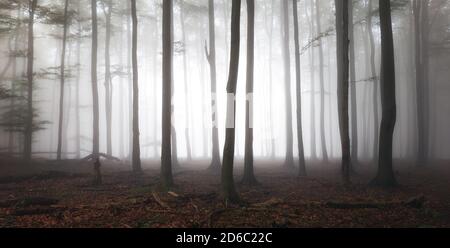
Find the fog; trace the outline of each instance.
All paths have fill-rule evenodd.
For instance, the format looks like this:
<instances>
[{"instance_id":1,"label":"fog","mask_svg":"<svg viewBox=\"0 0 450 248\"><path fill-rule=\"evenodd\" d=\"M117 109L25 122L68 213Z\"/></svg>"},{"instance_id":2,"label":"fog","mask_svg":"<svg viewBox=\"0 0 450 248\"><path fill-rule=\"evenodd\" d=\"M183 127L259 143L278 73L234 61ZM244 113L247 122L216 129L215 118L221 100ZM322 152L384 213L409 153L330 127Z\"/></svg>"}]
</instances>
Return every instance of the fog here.
<instances>
[{"instance_id":1,"label":"fog","mask_svg":"<svg viewBox=\"0 0 450 248\"><path fill-rule=\"evenodd\" d=\"M179 161L211 159L212 147L212 120L210 69L205 50L209 43L208 20L208 3L204 0L174 1L173 12L174 37L173 72L173 122L176 132L176 148ZM341 156L337 100L337 77L335 6L334 1L300 0L298 5L301 57L301 87L303 138L306 160L322 160L325 150L329 159L338 160ZM256 160L272 159L284 160L287 149L285 75L284 70L281 1L263 0L256 1L255 18L255 52L253 108L253 147ZM100 120L100 152L125 160L130 160L132 132L132 86L130 1L116 0L112 2L110 49L111 91L111 141L107 140L107 114L105 82L106 58L107 1L98 1L98 81ZM62 159L82 158L92 153L92 138L91 25L90 1L69 1L70 18L65 59L65 76L62 135ZM33 104L36 129L33 133L32 153L34 158L56 159L57 154L60 89L60 74L63 27L56 16L64 14L64 1L49 1L39 0L34 27L34 71ZM354 110L350 105L350 130L352 139L357 138L357 160L372 161L378 150L373 137L378 136L374 112L374 88L379 86L380 67L381 47L379 17L371 12L378 10L378 1L371 1L373 10L368 10L369 0L353 1L353 24L355 77L350 80L355 86ZM159 160L161 155L162 103L162 1L138 1L137 5L138 23L139 119L141 160ZM428 23L419 25L428 32L428 70L426 104L428 132L426 136L430 159L449 159L450 133L447 129L450 124L450 70L450 2L431 0L427 10L429 14ZM418 152L418 133L415 23L413 1L392 1L392 19L395 53L397 120L394 136L393 157L400 159L416 160ZM3 1L1 3L0 63L2 91L24 97L26 90L21 84L27 79L27 43L28 1ZM226 87L229 69L231 8L232 0L214 1L215 8L217 87L217 119L220 151L222 154L225 140L227 97ZM0 102L2 116L0 138L1 153L21 157L24 147L23 123L14 114L20 115L24 101L19 97L4 97ZM247 27L246 4L243 0L241 11L241 40L236 102L236 131L235 156L243 159L245 151L245 130ZM289 4L290 58L293 137L297 138L295 58L293 33L292 4ZM374 39L375 79L371 67L371 46L368 24L368 13L372 13L370 26ZM381 96L378 88L378 118L381 122ZM293 155L297 158L298 142L293 138ZM352 115L356 115L356 127L351 120ZM324 88L321 92L321 72ZM108 152L108 141L113 149Z\"/></svg>"}]
</instances>

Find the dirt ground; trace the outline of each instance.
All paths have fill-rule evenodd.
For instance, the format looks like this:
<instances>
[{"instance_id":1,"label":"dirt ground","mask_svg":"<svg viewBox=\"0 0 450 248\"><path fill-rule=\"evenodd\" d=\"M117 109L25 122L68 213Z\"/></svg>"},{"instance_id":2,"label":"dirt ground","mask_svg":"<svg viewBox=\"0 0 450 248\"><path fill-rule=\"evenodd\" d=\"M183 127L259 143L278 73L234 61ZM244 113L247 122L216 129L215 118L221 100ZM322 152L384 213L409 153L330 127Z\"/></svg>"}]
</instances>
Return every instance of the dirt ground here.
<instances>
[{"instance_id":1,"label":"dirt ground","mask_svg":"<svg viewBox=\"0 0 450 248\"><path fill-rule=\"evenodd\" d=\"M448 161L441 161L427 168L415 168L404 162L397 162L397 178L400 184L398 188L388 190L367 186L374 173L366 164L357 165L351 186L345 187L340 182L339 162L334 162L326 165L308 162L308 178L297 178L295 172L282 170L281 161L255 162L256 175L260 184L255 187L241 186L239 182L242 172L239 164L235 173L239 191L244 204L239 206L226 204L222 199L220 193L220 176L206 171L207 162L199 161L182 164L182 168L174 173L175 188L170 192L158 191L159 179L158 163L144 162L146 168L143 175L136 175L129 172L130 165L118 163L103 164L103 185L93 186L92 165L75 161L65 161L60 164L43 160L37 162L31 167L18 165L12 160L2 159L0 163L0 227L122 227L129 228L140 227L144 228L165 227L450 227L450 165Z\"/></svg>"}]
</instances>

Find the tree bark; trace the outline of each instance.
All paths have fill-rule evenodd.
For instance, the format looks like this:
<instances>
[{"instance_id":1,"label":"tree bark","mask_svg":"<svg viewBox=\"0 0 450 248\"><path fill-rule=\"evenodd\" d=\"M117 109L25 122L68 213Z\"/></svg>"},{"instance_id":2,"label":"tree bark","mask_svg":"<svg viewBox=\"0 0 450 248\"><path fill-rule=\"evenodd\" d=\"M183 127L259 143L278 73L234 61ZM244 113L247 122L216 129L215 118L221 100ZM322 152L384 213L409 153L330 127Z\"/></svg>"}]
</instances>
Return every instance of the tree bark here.
<instances>
[{"instance_id":1,"label":"tree bark","mask_svg":"<svg viewBox=\"0 0 450 248\"><path fill-rule=\"evenodd\" d=\"M356 72L355 65L356 67L355 54L355 42L354 35L353 12L353 1L349 1L349 11L348 9L349 17L349 37L350 45L349 49L350 73L350 94L351 104L350 102L351 109L350 114L351 112L351 155L353 162L353 164L357 163L358 153L358 135L357 110L356 87Z\"/></svg>"},{"instance_id":2,"label":"tree bark","mask_svg":"<svg viewBox=\"0 0 450 248\"><path fill-rule=\"evenodd\" d=\"M33 77L34 69L34 18L38 0L29 0L29 4L28 31L28 41L27 64L27 113L25 126L24 133L24 157L25 161L30 162L32 157L32 150L33 118L33 83L34 75Z\"/></svg>"},{"instance_id":3,"label":"tree bark","mask_svg":"<svg viewBox=\"0 0 450 248\"><path fill-rule=\"evenodd\" d=\"M351 161L350 148L348 103L349 93L349 38L348 31L349 33L348 25L349 21L348 8L348 0L335 0L336 8L336 22L337 44L337 58L338 102L339 126L341 139L342 159L342 170L343 182L346 184L350 183L350 175Z\"/></svg>"},{"instance_id":4,"label":"tree bark","mask_svg":"<svg viewBox=\"0 0 450 248\"><path fill-rule=\"evenodd\" d=\"M424 166L428 163L429 151L429 125L428 121L429 119L428 106L429 102L428 68L429 64L428 53L428 10L429 0L413 0L414 10L415 38L415 55L416 77L417 110L418 134L418 141L417 166Z\"/></svg>"},{"instance_id":5,"label":"tree bark","mask_svg":"<svg viewBox=\"0 0 450 248\"><path fill-rule=\"evenodd\" d=\"M290 60L289 35L289 12L288 1L281 1L281 15L282 27L281 31L282 47L282 51L284 72L285 96L286 120L286 156L284 166L287 168L291 169L294 167L293 154L293 145L292 110L291 87Z\"/></svg>"},{"instance_id":6,"label":"tree bark","mask_svg":"<svg viewBox=\"0 0 450 248\"><path fill-rule=\"evenodd\" d=\"M91 68L92 94L93 98L93 148L92 152L94 156L94 161L98 157L99 151L99 107L97 73L97 65L98 37L98 33L97 10L97 0L91 0L92 27L92 35Z\"/></svg>"},{"instance_id":7,"label":"tree bark","mask_svg":"<svg viewBox=\"0 0 450 248\"><path fill-rule=\"evenodd\" d=\"M183 62L183 74L184 90L185 90L184 94L185 102L184 100L185 114L186 118L185 119L185 132L184 132L186 143L187 159L192 160L191 142L190 139L189 130L190 116L189 114L190 106L188 84L188 77L187 54L186 56L187 51L185 23L184 10L185 12L184 5L184 1L180 0L179 4L180 6L180 12L181 30L182 40L184 48L183 55L182 54Z\"/></svg>"},{"instance_id":8,"label":"tree bark","mask_svg":"<svg viewBox=\"0 0 450 248\"><path fill-rule=\"evenodd\" d=\"M325 132L325 98L324 75L324 58L323 51L322 38L318 38L319 61L319 71L320 93L320 100L321 104L320 111L320 133L321 141L322 155L322 159L326 162L328 162L328 154L326 145ZM316 15L317 31L317 35L320 36L322 32L321 27L321 22L320 9L319 0L316 0Z\"/></svg>"},{"instance_id":9,"label":"tree bark","mask_svg":"<svg viewBox=\"0 0 450 248\"><path fill-rule=\"evenodd\" d=\"M224 149L223 156L223 161L221 181L223 193L225 200L234 203L240 202L240 198L235 187L233 175L233 169L235 145L235 118L236 114L235 101L239 65L240 45L240 18L241 0L232 0L231 32L231 45L230 56L229 73L227 87L227 91L228 95L227 100L227 123Z\"/></svg>"},{"instance_id":10,"label":"tree bark","mask_svg":"<svg viewBox=\"0 0 450 248\"><path fill-rule=\"evenodd\" d=\"M297 136L298 144L299 166L299 176L306 176L306 165L304 153L303 140L302 114L302 99L301 76L301 72L300 49L299 32L298 9L297 0L292 0L293 4L294 28L295 52L295 58L296 80L296 84L297 116Z\"/></svg>"},{"instance_id":11,"label":"tree bark","mask_svg":"<svg viewBox=\"0 0 450 248\"><path fill-rule=\"evenodd\" d=\"M58 134L57 156L57 160L61 160L62 140L62 134L64 114L64 98L65 76L65 67L66 45L67 40L68 22L68 9L69 1L65 0L64 15L63 35L62 44L61 62L60 69L60 92L59 111Z\"/></svg>"},{"instance_id":12,"label":"tree bark","mask_svg":"<svg viewBox=\"0 0 450 248\"><path fill-rule=\"evenodd\" d=\"M106 29L105 40L105 79L104 83L105 89L105 103L106 125L106 136L107 154L112 156L112 97L111 60L110 52L111 34L111 26L112 4L112 0L106 1L106 6L107 10L104 9L105 15L105 25Z\"/></svg>"},{"instance_id":13,"label":"tree bark","mask_svg":"<svg viewBox=\"0 0 450 248\"><path fill-rule=\"evenodd\" d=\"M138 26L137 14L136 5L136 0L131 0L132 26L132 56L133 78L133 140L132 163L132 167L134 172L141 172L140 147L140 141L139 134L140 136L139 127L139 98L138 75L138 67L137 48Z\"/></svg>"},{"instance_id":14,"label":"tree bark","mask_svg":"<svg viewBox=\"0 0 450 248\"><path fill-rule=\"evenodd\" d=\"M215 22L215 17L214 0L208 0L209 32L209 52L205 44L205 49L206 54L210 67L211 93L212 124L212 161L209 169L215 171L219 171L221 166L220 158L218 130L218 120L217 97L217 76L216 59L216 55Z\"/></svg>"},{"instance_id":15,"label":"tree bark","mask_svg":"<svg viewBox=\"0 0 450 248\"><path fill-rule=\"evenodd\" d=\"M396 101L396 90L395 71L394 50L390 1L384 0L379 0L379 5L381 36L381 75L382 117L380 131L380 140L379 153L378 172L376 177L372 182L373 185L385 187L392 187L397 185L393 169L392 155L393 137L396 121L397 112Z\"/></svg>"},{"instance_id":16,"label":"tree bark","mask_svg":"<svg viewBox=\"0 0 450 248\"><path fill-rule=\"evenodd\" d=\"M172 43L173 39L172 34L172 12L173 4L172 0L163 0L163 20L162 29L163 35L162 39L163 49L163 72L162 89L163 93L162 104L162 141L161 164L161 172L162 186L167 189L173 187L172 168L171 136L172 122L172 103L171 101L172 95Z\"/></svg>"},{"instance_id":17,"label":"tree bark","mask_svg":"<svg viewBox=\"0 0 450 248\"><path fill-rule=\"evenodd\" d=\"M253 151L253 99L254 77L254 53L255 33L254 29L255 23L255 0L247 0L247 16L248 14L247 23L248 24L247 31L247 64L246 87L246 116L245 139L244 171L244 174L242 182L245 184L251 185L258 184L254 174L254 169L253 162L254 164Z\"/></svg>"},{"instance_id":18,"label":"tree bark","mask_svg":"<svg viewBox=\"0 0 450 248\"><path fill-rule=\"evenodd\" d=\"M373 82L373 114L374 120L373 118L374 137L373 148L374 160L378 160L378 154L379 132L379 112L378 108L379 102L379 92L378 94L379 86L379 82L376 71L375 58L375 45L374 36L372 28L372 0L369 0L367 28L369 33L370 49L370 54L371 74Z\"/></svg>"}]
</instances>

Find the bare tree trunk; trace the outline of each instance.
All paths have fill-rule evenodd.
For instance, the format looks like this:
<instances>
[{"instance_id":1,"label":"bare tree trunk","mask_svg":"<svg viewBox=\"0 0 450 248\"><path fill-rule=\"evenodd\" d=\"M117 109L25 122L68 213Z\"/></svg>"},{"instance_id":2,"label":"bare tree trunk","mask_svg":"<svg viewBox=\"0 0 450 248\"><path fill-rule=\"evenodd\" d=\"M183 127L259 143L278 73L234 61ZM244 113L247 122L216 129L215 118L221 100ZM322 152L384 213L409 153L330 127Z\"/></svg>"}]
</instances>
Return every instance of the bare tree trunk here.
<instances>
[{"instance_id":1,"label":"bare tree trunk","mask_svg":"<svg viewBox=\"0 0 450 248\"><path fill-rule=\"evenodd\" d=\"M349 1L349 11L348 9L349 17L349 38L350 44L349 53L350 59L349 57L350 65L350 94L351 104L350 102L351 110L350 109L351 117L351 151L352 163L355 164L357 163L358 155L358 135L357 114L357 110L356 87L356 72L355 65L356 67L355 54L355 42L354 35L353 12L353 1Z\"/></svg>"},{"instance_id":2,"label":"bare tree trunk","mask_svg":"<svg viewBox=\"0 0 450 248\"><path fill-rule=\"evenodd\" d=\"M338 70L337 74L338 86L338 102L339 124L340 134L341 138L343 183L347 184L350 183L350 173L351 163L350 148L349 125L348 103L349 93L349 46L348 25L349 21L348 8L348 0L335 0L336 10L336 22L337 44L337 64Z\"/></svg>"},{"instance_id":3,"label":"bare tree trunk","mask_svg":"<svg viewBox=\"0 0 450 248\"><path fill-rule=\"evenodd\" d=\"M286 121L286 155L284 167L288 168L294 168L293 153L293 144L292 111L291 88L290 60L289 35L289 9L287 1L282 1L281 4L282 5L281 10L282 27L281 31L282 45L282 50L284 66L284 73L285 95Z\"/></svg>"},{"instance_id":4,"label":"bare tree trunk","mask_svg":"<svg viewBox=\"0 0 450 248\"><path fill-rule=\"evenodd\" d=\"M182 41L184 46L183 57L183 73L184 87L185 93L184 91L185 103L184 105L185 109L185 116L186 114L185 123L185 132L184 132L186 143L187 158L188 160L192 160L191 142L190 139L189 130L190 116L189 114L190 106L188 86L188 79L187 72L188 74L187 58L187 54L186 56L187 51L185 23L184 12L185 11L184 6L184 1L180 0L179 4L180 6L180 13L181 29Z\"/></svg>"},{"instance_id":5,"label":"bare tree trunk","mask_svg":"<svg viewBox=\"0 0 450 248\"><path fill-rule=\"evenodd\" d=\"M58 134L57 156L57 160L61 160L62 138L62 132L64 115L64 98L65 76L65 63L66 49L68 22L68 9L69 1L65 0L64 15L64 25L63 30L62 49L61 57L60 74L60 94L59 111Z\"/></svg>"},{"instance_id":6,"label":"bare tree trunk","mask_svg":"<svg viewBox=\"0 0 450 248\"><path fill-rule=\"evenodd\" d=\"M385 187L392 187L397 185L393 170L392 157L393 137L396 121L396 96L394 52L393 35L392 31L391 10L390 1L384 0L379 0L381 36L381 48L382 52L381 65L382 113L382 118L380 132L379 160L377 177L372 182L373 185Z\"/></svg>"},{"instance_id":7,"label":"bare tree trunk","mask_svg":"<svg viewBox=\"0 0 450 248\"><path fill-rule=\"evenodd\" d=\"M218 128L218 120L217 97L217 77L216 58L216 54L215 25L215 21L214 0L208 0L209 30L209 52L205 43L205 50L206 54L210 67L211 93L212 124L212 161L209 169L215 171L219 171L221 166L220 157L219 145Z\"/></svg>"},{"instance_id":8,"label":"bare tree trunk","mask_svg":"<svg viewBox=\"0 0 450 248\"><path fill-rule=\"evenodd\" d=\"M323 159L326 163L328 160L328 155L325 136L325 98L324 75L324 58L323 51L322 38L318 38L319 61L319 71L320 93L320 100L321 104L320 113L320 133L321 141L322 155ZM320 36L322 32L321 27L321 20L319 0L316 0L316 15L317 31L317 35Z\"/></svg>"},{"instance_id":9,"label":"bare tree trunk","mask_svg":"<svg viewBox=\"0 0 450 248\"><path fill-rule=\"evenodd\" d=\"M105 89L105 102L106 124L106 136L107 154L111 156L112 154L112 100L111 65L110 49L111 37L111 26L112 4L112 0L108 0L106 3L107 10L104 9L105 15L105 25L106 29L105 40L105 79L104 83Z\"/></svg>"},{"instance_id":10,"label":"bare tree trunk","mask_svg":"<svg viewBox=\"0 0 450 248\"><path fill-rule=\"evenodd\" d=\"M76 89L76 97L75 101L76 115L75 117L76 121L75 125L76 131L76 138L75 136L76 142L76 157L78 160L81 156L80 133L80 94L81 72L81 33L82 31L81 20L78 20L77 35L77 68ZM77 3L77 13L80 13L81 9L81 4L79 0Z\"/></svg>"},{"instance_id":11,"label":"bare tree trunk","mask_svg":"<svg viewBox=\"0 0 450 248\"><path fill-rule=\"evenodd\" d=\"M428 95L429 91L428 80L428 68L429 64L428 53L428 10L429 0L413 0L414 8L415 34L415 42L416 82L417 106L418 132L418 151L417 166L424 166L428 163L429 151L429 113L428 109L429 99Z\"/></svg>"},{"instance_id":12,"label":"bare tree trunk","mask_svg":"<svg viewBox=\"0 0 450 248\"><path fill-rule=\"evenodd\" d=\"M378 79L376 71L375 58L375 45L374 36L372 28L372 0L369 0L368 15L367 28L368 28L370 44L370 54L371 72L373 83L373 112L374 120L373 118L374 134L374 145L373 150L374 156L374 160L378 160L378 150L379 128L379 110L378 112L379 96L378 92L379 86Z\"/></svg>"},{"instance_id":13,"label":"bare tree trunk","mask_svg":"<svg viewBox=\"0 0 450 248\"><path fill-rule=\"evenodd\" d=\"M255 0L247 0L247 13L248 17L247 38L247 64L246 87L246 116L245 139L244 173L242 182L245 184L251 185L258 184L254 174L254 169L253 162L254 164L253 151L253 99L254 77L254 44L255 34L254 30L255 22Z\"/></svg>"},{"instance_id":14,"label":"bare tree trunk","mask_svg":"<svg viewBox=\"0 0 450 248\"><path fill-rule=\"evenodd\" d=\"M33 123L33 117L34 113L33 106L33 85L34 61L34 22L35 12L37 5L38 0L29 0L29 5L28 30L28 41L27 64L27 112L26 121L25 125L24 134L24 157L25 161L30 162L32 157L32 145Z\"/></svg>"},{"instance_id":15,"label":"bare tree trunk","mask_svg":"<svg viewBox=\"0 0 450 248\"><path fill-rule=\"evenodd\" d=\"M235 187L233 175L234 159L235 137L235 119L236 113L235 100L239 65L240 45L240 22L241 0L232 0L231 32L231 49L230 53L229 76L227 86L227 91L228 95L227 100L227 122L224 151L223 154L223 161L221 183L225 200L234 203L240 202L240 198Z\"/></svg>"},{"instance_id":16,"label":"bare tree trunk","mask_svg":"<svg viewBox=\"0 0 450 248\"><path fill-rule=\"evenodd\" d=\"M302 99L301 76L300 52L299 35L299 30L298 11L297 0L292 0L293 4L294 28L295 50L296 85L297 115L297 132L299 163L299 176L306 176L306 166L304 153L303 140L302 114Z\"/></svg>"},{"instance_id":17,"label":"bare tree trunk","mask_svg":"<svg viewBox=\"0 0 450 248\"><path fill-rule=\"evenodd\" d=\"M93 150L92 152L94 156L94 161L98 157L99 153L99 107L97 73L97 62L98 40L98 34L97 11L97 0L91 0L92 27L92 36L91 69L92 92L93 100Z\"/></svg>"},{"instance_id":18,"label":"bare tree trunk","mask_svg":"<svg viewBox=\"0 0 450 248\"><path fill-rule=\"evenodd\" d=\"M312 45L309 50L310 66L310 76L311 90L310 95L311 93L310 113L311 131L310 130L311 136L310 144L311 148L311 159L314 160L317 158L316 143L316 127L315 104L316 104L315 97L315 69L314 48ZM308 12L305 8L305 12L308 18L310 30L310 40L314 40L314 25L313 21L314 9L314 4L313 0L310 0L310 15L307 14ZM304 7L306 8L306 3Z\"/></svg>"},{"instance_id":19,"label":"bare tree trunk","mask_svg":"<svg viewBox=\"0 0 450 248\"><path fill-rule=\"evenodd\" d=\"M173 4L172 0L163 0L163 23L162 27L163 33L163 42L162 40L163 48L163 88L162 133L162 143L161 166L161 174L162 184L167 190L173 186L172 169L171 139L172 119L171 121L172 109L172 104L171 100L172 96L172 43L173 39L172 34L172 12Z\"/></svg>"},{"instance_id":20,"label":"bare tree trunk","mask_svg":"<svg viewBox=\"0 0 450 248\"><path fill-rule=\"evenodd\" d=\"M132 34L132 56L133 78L133 142L132 163L132 167L134 172L141 172L140 148L139 129L139 99L138 76L138 65L137 50L138 24L136 6L136 0L131 0L132 25L133 29Z\"/></svg>"}]
</instances>

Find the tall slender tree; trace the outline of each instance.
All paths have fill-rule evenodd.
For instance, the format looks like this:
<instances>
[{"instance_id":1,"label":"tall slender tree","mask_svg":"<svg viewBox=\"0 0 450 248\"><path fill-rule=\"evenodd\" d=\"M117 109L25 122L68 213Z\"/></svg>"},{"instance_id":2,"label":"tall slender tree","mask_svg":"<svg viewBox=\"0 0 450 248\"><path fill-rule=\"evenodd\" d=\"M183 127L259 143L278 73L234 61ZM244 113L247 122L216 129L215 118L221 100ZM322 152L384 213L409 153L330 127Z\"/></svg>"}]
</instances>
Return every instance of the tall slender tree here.
<instances>
[{"instance_id":1,"label":"tall slender tree","mask_svg":"<svg viewBox=\"0 0 450 248\"><path fill-rule=\"evenodd\" d=\"M93 108L93 147L92 154L95 160L99 155L99 100L98 93L97 70L97 62L98 56L97 58L98 44L98 32L97 9L97 0L91 0L92 29L92 36L91 59L91 80L92 86Z\"/></svg>"},{"instance_id":2,"label":"tall slender tree","mask_svg":"<svg viewBox=\"0 0 450 248\"><path fill-rule=\"evenodd\" d=\"M429 127L429 86L428 81L429 53L428 48L429 44L429 21L428 12L429 0L413 0L415 35L415 56L416 78L417 112L418 142L417 166L423 166L427 164L429 155L429 136L430 132Z\"/></svg>"},{"instance_id":3,"label":"tall slender tree","mask_svg":"<svg viewBox=\"0 0 450 248\"><path fill-rule=\"evenodd\" d=\"M163 62L163 72L162 89L163 93L162 100L162 141L161 164L161 176L162 186L168 189L173 186L172 167L171 135L172 127L172 53L173 43L172 30L172 18L173 4L172 0L163 0L163 22L162 26Z\"/></svg>"},{"instance_id":4,"label":"tall slender tree","mask_svg":"<svg viewBox=\"0 0 450 248\"><path fill-rule=\"evenodd\" d=\"M57 156L57 160L61 160L62 140L63 123L64 115L63 117L64 111L64 98L65 76L65 61L66 53L67 35L69 23L68 10L69 4L69 0L65 0L64 11L63 29L62 48L61 56L60 75L60 94L59 111L58 134Z\"/></svg>"},{"instance_id":5,"label":"tall slender tree","mask_svg":"<svg viewBox=\"0 0 450 248\"><path fill-rule=\"evenodd\" d=\"M255 22L255 0L247 0L247 16L248 14L247 23L247 64L246 87L246 116L245 139L244 171L244 174L242 182L245 184L253 185L258 183L254 174L253 141L253 99L254 77L254 44L255 34L254 30Z\"/></svg>"},{"instance_id":6,"label":"tall slender tree","mask_svg":"<svg viewBox=\"0 0 450 248\"><path fill-rule=\"evenodd\" d=\"M296 83L297 115L297 136L298 144L299 166L299 176L306 176L306 165L304 152L303 141L302 113L302 101L301 78L301 70L300 51L299 30L298 9L297 0L292 0L293 4L294 28L295 52Z\"/></svg>"},{"instance_id":7,"label":"tall slender tree","mask_svg":"<svg viewBox=\"0 0 450 248\"><path fill-rule=\"evenodd\" d=\"M374 140L373 144L374 144L373 148L374 160L378 160L378 152L379 130L379 112L378 108L379 102L379 82L376 71L375 52L375 42L372 24L373 14L372 15L373 9L373 0L369 0L367 16L368 20L367 21L367 27L369 35L370 51L370 63L371 75L373 82L373 92L372 90L373 95L372 97L373 101L372 106L373 104L373 116Z\"/></svg>"},{"instance_id":8,"label":"tall slender tree","mask_svg":"<svg viewBox=\"0 0 450 248\"><path fill-rule=\"evenodd\" d=\"M355 46L353 16L353 1L349 1L348 11L349 15L349 38L350 44L349 48L350 74L350 105L351 111L350 109L351 119L351 155L353 164L357 163L358 153L358 137L357 114L357 110L356 87L356 72L355 68L356 64L355 57Z\"/></svg>"},{"instance_id":9,"label":"tall slender tree","mask_svg":"<svg viewBox=\"0 0 450 248\"><path fill-rule=\"evenodd\" d=\"M336 10L336 23L337 45L337 84L339 123L340 134L341 138L342 160L342 170L343 180L346 184L350 182L351 154L350 153L349 120L348 106L349 92L349 34L348 24L349 20L348 9L348 0L335 0Z\"/></svg>"},{"instance_id":10,"label":"tall slender tree","mask_svg":"<svg viewBox=\"0 0 450 248\"><path fill-rule=\"evenodd\" d=\"M221 164L220 157L218 127L217 89L217 79L216 56L216 50L215 27L215 15L214 0L208 0L208 7L209 29L209 51L205 43L205 50L208 62L210 66L211 95L212 122L212 161L210 166L210 170L216 171L220 171Z\"/></svg>"},{"instance_id":11,"label":"tall slender tree","mask_svg":"<svg viewBox=\"0 0 450 248\"><path fill-rule=\"evenodd\" d=\"M281 1L281 15L280 13L282 24L281 34L282 44L283 65L284 71L285 104L286 112L286 155L284 167L292 169L294 167L293 154L293 145L292 110L291 87L290 61L289 34L290 27L289 26L289 12L288 1Z\"/></svg>"},{"instance_id":12,"label":"tall slender tree","mask_svg":"<svg viewBox=\"0 0 450 248\"><path fill-rule=\"evenodd\" d=\"M28 40L27 63L27 111L25 124L24 135L24 157L25 161L30 162L32 157L32 151L33 119L33 98L34 60L34 30L35 14L38 2L38 0L29 0L29 5L28 14L29 12L28 21Z\"/></svg>"},{"instance_id":13,"label":"tall slender tree","mask_svg":"<svg viewBox=\"0 0 450 248\"><path fill-rule=\"evenodd\" d=\"M111 156L112 154L112 87L111 64L110 46L111 42L111 32L112 26L111 22L113 5L112 0L107 0L103 6L103 10L105 17L105 55L104 53L105 59L105 77L104 81L105 93L105 103L106 125L106 145L107 149L106 153Z\"/></svg>"},{"instance_id":14,"label":"tall slender tree","mask_svg":"<svg viewBox=\"0 0 450 248\"><path fill-rule=\"evenodd\" d=\"M396 101L395 61L394 58L394 47L391 14L391 4L389 0L379 0L380 25L381 31L381 88L382 117L380 131L379 159L378 164L378 172L376 177L372 182L373 185L385 187L392 187L397 185L393 169L392 153L393 147L393 137L396 121L397 110Z\"/></svg>"},{"instance_id":15,"label":"tall slender tree","mask_svg":"<svg viewBox=\"0 0 450 248\"><path fill-rule=\"evenodd\" d=\"M133 78L133 136L132 167L134 172L141 172L140 148L139 129L139 98L138 75L138 66L137 49L138 27L137 11L136 4L136 0L131 0L132 26L132 56Z\"/></svg>"},{"instance_id":16,"label":"tall slender tree","mask_svg":"<svg viewBox=\"0 0 450 248\"><path fill-rule=\"evenodd\" d=\"M240 46L240 22L241 0L232 0L231 27L231 45L230 56L229 73L227 87L227 115L225 141L223 156L223 161L221 181L223 193L225 200L234 203L240 202L240 198L236 190L233 176L235 141L235 118L236 114L235 101L239 66Z\"/></svg>"},{"instance_id":17,"label":"tall slender tree","mask_svg":"<svg viewBox=\"0 0 450 248\"><path fill-rule=\"evenodd\" d=\"M318 39L319 63L319 72L320 94L320 133L322 153L322 158L326 163L328 160L328 155L326 143L325 132L325 97L324 74L324 60L323 43L321 38ZM322 30L320 6L320 0L315 0L316 6L316 21L317 35L322 36Z\"/></svg>"},{"instance_id":18,"label":"tall slender tree","mask_svg":"<svg viewBox=\"0 0 450 248\"><path fill-rule=\"evenodd\" d=\"M190 160L192 159L191 143L190 139L189 130L190 117L189 110L190 104L189 97L188 76L187 53L187 46L185 18L185 4L184 0L179 0L180 10L181 32L183 47L184 45L184 50L182 54L183 66L183 73L184 91L184 98L185 116L186 114L185 123L185 132L184 132L186 143L187 159Z\"/></svg>"}]
</instances>

